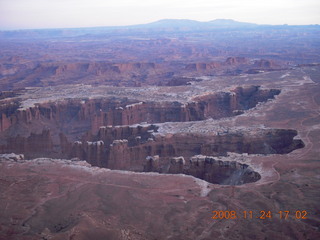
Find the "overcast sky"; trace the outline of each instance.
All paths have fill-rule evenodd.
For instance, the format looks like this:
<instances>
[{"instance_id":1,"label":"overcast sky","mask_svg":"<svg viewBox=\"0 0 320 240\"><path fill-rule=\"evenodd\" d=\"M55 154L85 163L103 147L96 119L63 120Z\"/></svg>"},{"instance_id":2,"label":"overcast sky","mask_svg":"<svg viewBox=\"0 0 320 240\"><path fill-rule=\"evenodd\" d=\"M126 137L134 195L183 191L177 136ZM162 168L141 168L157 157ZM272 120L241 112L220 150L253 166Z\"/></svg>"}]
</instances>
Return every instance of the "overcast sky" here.
<instances>
[{"instance_id":1,"label":"overcast sky","mask_svg":"<svg viewBox=\"0 0 320 240\"><path fill-rule=\"evenodd\" d=\"M222 18L240 21L265 24L320 24L320 0L0 0L0 29L48 28L104 26L129 25L144 23L170 18L179 19L190 19L202 21L207 21Z\"/></svg>"}]
</instances>

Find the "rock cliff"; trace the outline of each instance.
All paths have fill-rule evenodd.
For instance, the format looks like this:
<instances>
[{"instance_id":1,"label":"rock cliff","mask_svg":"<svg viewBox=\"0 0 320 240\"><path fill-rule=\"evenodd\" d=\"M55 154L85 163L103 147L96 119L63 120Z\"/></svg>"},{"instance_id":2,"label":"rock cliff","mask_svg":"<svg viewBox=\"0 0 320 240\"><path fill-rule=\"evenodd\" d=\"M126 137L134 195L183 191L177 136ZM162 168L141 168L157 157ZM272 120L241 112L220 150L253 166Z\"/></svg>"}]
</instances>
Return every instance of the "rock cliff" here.
<instances>
[{"instance_id":1,"label":"rock cliff","mask_svg":"<svg viewBox=\"0 0 320 240\"><path fill-rule=\"evenodd\" d=\"M56 102L52 102L42 103L26 109L18 109L20 104L18 100L10 101L5 100L1 101L0 110L0 128L2 132L19 124L24 124L39 125L48 126L52 129L57 129L63 132L67 135L80 135L89 130L97 132L100 126L130 125L145 122L151 123L174 122L197 121L203 120L209 118L231 117L237 114L242 110L246 110L255 106L259 103L273 98L281 92L277 89L265 90L261 89L257 86L252 86L248 87L239 87L230 92L223 92L211 93L194 97L191 101L186 103L175 102L144 102L132 100L125 98L77 99L67 99Z\"/></svg>"},{"instance_id":2,"label":"rock cliff","mask_svg":"<svg viewBox=\"0 0 320 240\"><path fill-rule=\"evenodd\" d=\"M186 160L195 155L220 156L226 155L229 152L256 154L281 154L288 153L296 149L304 146L303 141L294 139L297 134L295 130L275 129L271 129L261 130L256 133L245 132L241 133L230 132L222 134L213 133L203 134L196 134L192 133L186 134L168 134L164 136L154 133L155 125L147 125L143 127L139 125L131 128L126 126L122 127L110 127L108 128L102 127L97 135L91 139L96 139L89 149L85 139L81 144L78 142L73 143L73 148L82 146L81 151L71 151L69 158L75 157L88 160L91 164L95 165L99 162L104 166L114 169L133 170L143 171L143 166L146 165L145 169L150 169L149 164L144 161L149 157L158 156L158 169L152 169L158 172L166 172L172 157L182 157ZM99 141L106 143L102 154L99 154L100 158L86 158L91 151L95 151L97 145ZM128 132L131 132L130 138L126 136ZM123 161L127 161L124 167ZM83 155L72 155L78 153Z\"/></svg>"},{"instance_id":3,"label":"rock cliff","mask_svg":"<svg viewBox=\"0 0 320 240\"><path fill-rule=\"evenodd\" d=\"M234 131L198 133L184 133L164 134L158 131L161 123L199 121L211 118L216 119L234 116L254 107L259 103L273 98L281 92L276 89L261 89L257 86L238 87L229 92L217 92L207 93L192 97L189 102L167 101L160 102L131 100L125 97L85 98L72 98L57 101L38 103L31 107L20 109L20 98L11 100L5 99L1 100L0 117L0 153L7 153L15 152L24 154L27 158L34 157L51 157L76 158L87 161L95 166L134 171L151 171L163 173L182 173L192 175L214 183L221 183L240 184L260 179L257 175L246 166L236 163L228 163L228 169L219 175L220 166L225 164L213 159L213 157L222 156L230 152L254 154L283 154L304 146L302 141L294 139L297 134L295 130L277 129L261 129L257 131L244 130L240 132ZM197 155L212 156L204 159L193 157ZM234 176L238 176L236 181Z\"/></svg>"}]
</instances>

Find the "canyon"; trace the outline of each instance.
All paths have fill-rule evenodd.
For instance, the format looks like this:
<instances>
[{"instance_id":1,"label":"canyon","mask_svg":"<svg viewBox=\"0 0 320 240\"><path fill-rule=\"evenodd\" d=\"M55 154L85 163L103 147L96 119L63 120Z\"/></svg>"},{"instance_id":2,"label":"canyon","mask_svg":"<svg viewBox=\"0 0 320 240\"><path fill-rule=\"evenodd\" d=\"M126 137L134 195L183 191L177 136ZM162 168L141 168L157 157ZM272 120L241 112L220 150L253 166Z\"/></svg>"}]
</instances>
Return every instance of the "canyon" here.
<instances>
[{"instance_id":1,"label":"canyon","mask_svg":"<svg viewBox=\"0 0 320 240\"><path fill-rule=\"evenodd\" d=\"M239 178L232 182L247 182L259 180L259 174L242 164L233 162L218 162L212 157L219 156L224 156L229 152L256 154L284 154L305 146L302 141L294 139L298 132L288 129L260 129L254 134L250 131L244 131L240 133L235 131L211 132L200 134L195 132L168 134L163 135L158 132L159 124L169 122L189 122L230 117L239 115L261 103L272 99L281 92L277 89L262 89L258 86L236 87L228 92L213 92L195 96L185 102L171 101L167 100L163 102L137 101L119 97L115 98L106 96L98 99L86 98L78 99L71 96L67 99L53 102L36 103L34 106L23 109L14 107L20 101L19 105L23 105L24 93L16 92L18 98L5 99L2 104L0 123L1 135L0 153L7 153L16 152L22 154L27 158L47 157L85 160L92 165L106 168L141 172L151 172L183 174L195 176L213 183L223 183L240 171L248 174L239 174ZM212 156L204 159L192 160L197 155ZM177 163L176 158L180 159Z\"/></svg>"},{"instance_id":2,"label":"canyon","mask_svg":"<svg viewBox=\"0 0 320 240\"><path fill-rule=\"evenodd\" d=\"M130 27L108 28L4 31L0 32L0 42L3 47L0 55L0 239L12 240L59 239L85 240L90 239L148 240L153 239L285 239L316 239L320 238L319 195L320 77L319 26L275 26L240 23L228 20L213 21L203 24L181 20L164 20L155 23ZM234 211L234 218L214 217L214 211L223 212ZM270 211L270 217L261 218L261 211ZM280 214L289 211L287 218ZM304 218L296 213L306 213Z\"/></svg>"}]
</instances>

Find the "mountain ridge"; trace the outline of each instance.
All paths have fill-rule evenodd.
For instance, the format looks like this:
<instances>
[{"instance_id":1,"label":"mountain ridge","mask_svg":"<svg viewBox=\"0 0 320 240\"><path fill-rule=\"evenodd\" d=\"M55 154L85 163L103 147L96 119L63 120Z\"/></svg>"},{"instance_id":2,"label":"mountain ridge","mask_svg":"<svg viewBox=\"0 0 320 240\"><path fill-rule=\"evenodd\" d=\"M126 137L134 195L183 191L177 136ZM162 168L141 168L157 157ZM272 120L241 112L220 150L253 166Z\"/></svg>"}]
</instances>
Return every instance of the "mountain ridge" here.
<instances>
[{"instance_id":1,"label":"mountain ridge","mask_svg":"<svg viewBox=\"0 0 320 240\"><path fill-rule=\"evenodd\" d=\"M101 26L93 27L71 28L59 28L37 29L6 30L0 30L0 39L38 39L53 38L76 37L101 36L103 35L110 36L110 34L120 36L153 34L158 33L158 34L171 33L186 33L202 31L202 32L213 31L223 31L254 30L266 30L273 28L280 30L284 28L287 29L295 29L307 27L312 29L319 28L319 25L281 25L259 24L238 21L231 19L218 19L207 21L201 21L186 19L163 19L149 23L121 26Z\"/></svg>"},{"instance_id":2,"label":"mountain ridge","mask_svg":"<svg viewBox=\"0 0 320 240\"><path fill-rule=\"evenodd\" d=\"M236 26L243 25L254 26L259 24L244 22L242 22L231 19L216 19L208 21L200 21L188 19L162 19L157 21L145 24L141 24L140 26L143 25L156 26L168 24L177 25L183 25L187 24L196 25L216 26L220 25L223 26L227 26L238 25Z\"/></svg>"},{"instance_id":3,"label":"mountain ridge","mask_svg":"<svg viewBox=\"0 0 320 240\"><path fill-rule=\"evenodd\" d=\"M239 21L232 19L225 19L223 18L219 19L215 19L207 21L201 21L189 19L174 19L169 18L167 19L162 19L155 21L147 23L139 24L127 25L115 26L109 25L101 26L83 27L55 28L23 29L17 29L5 30L7 29L0 30L0 32L6 32L39 31L48 30L46 31L63 30L61 29L69 30L92 29L124 29L128 28L161 27L167 27L167 25L171 24L171 26L177 27L182 26L191 27L196 25L199 26L206 26L206 27L210 26L214 27L221 26L219 27L244 26L318 26L318 24L299 25L277 24L279 25L267 24L261 24L246 22Z\"/></svg>"}]
</instances>

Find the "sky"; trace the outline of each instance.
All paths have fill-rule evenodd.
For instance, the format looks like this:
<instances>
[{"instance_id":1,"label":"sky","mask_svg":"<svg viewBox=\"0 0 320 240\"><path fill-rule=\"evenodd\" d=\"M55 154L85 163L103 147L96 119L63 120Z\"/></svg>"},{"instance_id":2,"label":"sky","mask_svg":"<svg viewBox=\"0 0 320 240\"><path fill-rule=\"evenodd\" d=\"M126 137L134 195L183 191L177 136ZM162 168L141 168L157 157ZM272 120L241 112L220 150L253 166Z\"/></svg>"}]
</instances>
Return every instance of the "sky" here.
<instances>
[{"instance_id":1,"label":"sky","mask_svg":"<svg viewBox=\"0 0 320 240\"><path fill-rule=\"evenodd\" d=\"M0 30L25 29L50 28L88 27L97 26L111 26L130 25L147 23L163 19L189 19L201 21L208 21L216 19L233 19L237 21L248 22L262 24L286 24L293 25L320 24L320 0L0 0Z\"/></svg>"}]
</instances>

